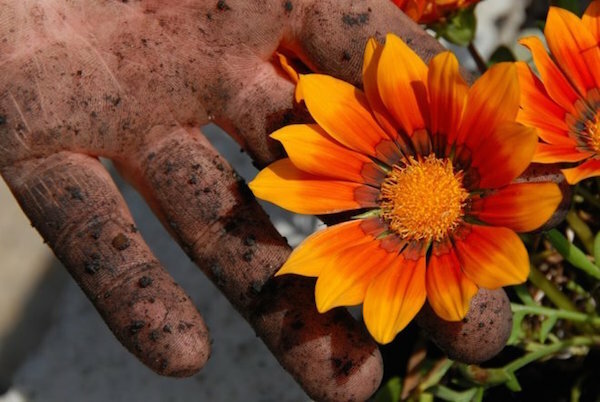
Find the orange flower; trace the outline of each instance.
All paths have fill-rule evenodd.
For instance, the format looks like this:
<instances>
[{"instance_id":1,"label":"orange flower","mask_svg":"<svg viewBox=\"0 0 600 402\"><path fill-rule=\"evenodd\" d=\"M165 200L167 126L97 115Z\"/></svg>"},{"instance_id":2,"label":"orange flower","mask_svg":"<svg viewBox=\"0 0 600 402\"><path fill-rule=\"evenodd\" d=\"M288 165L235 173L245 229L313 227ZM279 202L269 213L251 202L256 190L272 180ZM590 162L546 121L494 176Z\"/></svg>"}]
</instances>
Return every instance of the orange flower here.
<instances>
[{"instance_id":1,"label":"orange flower","mask_svg":"<svg viewBox=\"0 0 600 402\"><path fill-rule=\"evenodd\" d=\"M447 14L460 9L468 7L480 1L481 0L392 0L405 14L418 23L427 24L435 22L441 19Z\"/></svg>"},{"instance_id":2,"label":"orange flower","mask_svg":"<svg viewBox=\"0 0 600 402\"><path fill-rule=\"evenodd\" d=\"M542 141L538 145L533 161L541 163L552 163L563 162L580 163L575 167L562 170L568 182L573 185L586 178L600 175L600 50L598 46L600 42L600 1L596 0L591 3L581 19L567 10L551 7L548 15L544 33L553 59L549 56L540 40L535 37L524 38L519 42L530 49L541 80L537 77L524 62L518 63L518 71L522 90L521 109L518 116L519 121L538 129L538 134Z\"/></svg>"},{"instance_id":3,"label":"orange flower","mask_svg":"<svg viewBox=\"0 0 600 402\"><path fill-rule=\"evenodd\" d=\"M348 306L363 303L364 319L373 337L381 343L387 343L412 320L427 298L437 314L444 319L455 321L463 318L478 287L493 288L524 282L529 272L527 251L515 231L531 231L543 224L552 214L563 197L554 183L510 184L529 164L537 142L535 131L515 122L519 104L519 89L515 65L505 63L494 66L469 89L460 75L457 59L449 52L438 55L427 66L399 37L389 34L384 47L371 39L367 45L363 70L364 92L347 83L326 75L313 74L300 76L296 96L303 100L316 123L286 126L271 135L285 146L289 158L275 162L260 172L250 186L256 196L298 213L323 214L360 209L355 219L328 228L311 235L294 251L278 273L318 277L315 290L317 309L322 312L337 306Z\"/></svg>"}]
</instances>

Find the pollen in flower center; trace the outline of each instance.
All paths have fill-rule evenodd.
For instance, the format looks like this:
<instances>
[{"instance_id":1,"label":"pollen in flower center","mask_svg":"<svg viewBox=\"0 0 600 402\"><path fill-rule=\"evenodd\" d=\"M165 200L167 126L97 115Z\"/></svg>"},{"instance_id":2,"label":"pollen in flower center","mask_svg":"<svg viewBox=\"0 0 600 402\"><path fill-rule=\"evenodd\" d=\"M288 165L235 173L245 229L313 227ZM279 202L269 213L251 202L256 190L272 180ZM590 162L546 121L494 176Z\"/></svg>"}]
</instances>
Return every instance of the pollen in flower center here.
<instances>
[{"instance_id":1,"label":"pollen in flower center","mask_svg":"<svg viewBox=\"0 0 600 402\"><path fill-rule=\"evenodd\" d=\"M429 240L440 240L457 227L464 213L465 202L469 195L462 185L462 171L455 174L451 161L447 159L438 159L432 153L420 162L411 157L408 164L404 166L395 165L383 182L379 199L383 218L387 223L391 231L395 232L403 238L414 240L424 239Z\"/></svg>"}]
</instances>

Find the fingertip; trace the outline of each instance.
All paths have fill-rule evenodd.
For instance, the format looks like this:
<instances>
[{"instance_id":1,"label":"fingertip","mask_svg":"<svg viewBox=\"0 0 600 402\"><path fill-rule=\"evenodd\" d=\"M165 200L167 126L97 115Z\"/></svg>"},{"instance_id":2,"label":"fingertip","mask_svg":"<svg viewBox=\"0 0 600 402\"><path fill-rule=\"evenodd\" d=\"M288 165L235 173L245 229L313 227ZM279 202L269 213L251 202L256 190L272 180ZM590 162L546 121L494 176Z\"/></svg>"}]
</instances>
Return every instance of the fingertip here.
<instances>
[{"instance_id":1,"label":"fingertip","mask_svg":"<svg viewBox=\"0 0 600 402\"><path fill-rule=\"evenodd\" d=\"M161 267L154 267L141 273L136 280L126 282L110 291L109 297L96 305L99 310L121 343L144 364L160 375L172 377L188 377L198 372L206 363L210 355L210 339L205 323L193 304L183 291L168 275Z\"/></svg>"},{"instance_id":2,"label":"fingertip","mask_svg":"<svg viewBox=\"0 0 600 402\"><path fill-rule=\"evenodd\" d=\"M366 401L378 388L383 375L383 365L381 356L377 346L364 327L355 321L345 309L339 308L331 310L323 314L318 313L314 303L314 279L310 278L284 276L272 281L265 289L258 312L251 321L258 333L286 370L293 376L312 399L322 401Z\"/></svg>"}]
</instances>

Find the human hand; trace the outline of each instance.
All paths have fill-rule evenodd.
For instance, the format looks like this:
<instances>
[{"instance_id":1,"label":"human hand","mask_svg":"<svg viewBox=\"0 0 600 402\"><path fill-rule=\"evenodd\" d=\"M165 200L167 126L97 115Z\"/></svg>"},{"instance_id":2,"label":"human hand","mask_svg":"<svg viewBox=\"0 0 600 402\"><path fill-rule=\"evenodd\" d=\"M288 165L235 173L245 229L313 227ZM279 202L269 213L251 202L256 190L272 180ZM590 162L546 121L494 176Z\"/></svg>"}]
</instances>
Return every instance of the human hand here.
<instances>
[{"instance_id":1,"label":"human hand","mask_svg":"<svg viewBox=\"0 0 600 402\"><path fill-rule=\"evenodd\" d=\"M440 50L439 45L386 0L348 3L309 0L229 1L29 1L3 0L0 9L0 171L34 225L97 308L119 340L143 362L162 375L189 376L202 367L209 354L208 332L201 318L183 291L173 282L141 238L123 200L97 157L109 157L138 189L191 258L202 268L250 323L279 360L313 398L329 400L366 399L378 385L381 375L381 360L375 344L347 313L340 310L321 315L314 308L312 280L271 277L289 255L289 248L228 164L208 143L198 128L212 120L234 136L261 167L279 157L282 151L267 135L281 126L307 118L301 110L293 108L293 86L270 61L278 47L290 48L311 68L359 84L363 49L368 37L393 32L412 42L425 60Z\"/></svg>"}]
</instances>

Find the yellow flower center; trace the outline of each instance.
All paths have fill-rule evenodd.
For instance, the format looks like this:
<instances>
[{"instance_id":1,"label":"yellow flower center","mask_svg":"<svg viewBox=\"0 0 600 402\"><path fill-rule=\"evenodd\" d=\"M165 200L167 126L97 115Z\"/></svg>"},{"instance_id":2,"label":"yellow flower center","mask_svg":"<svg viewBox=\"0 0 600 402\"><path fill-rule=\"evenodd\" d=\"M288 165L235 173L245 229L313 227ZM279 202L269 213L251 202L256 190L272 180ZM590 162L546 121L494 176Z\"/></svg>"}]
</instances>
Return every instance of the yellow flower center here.
<instances>
[{"instance_id":1,"label":"yellow flower center","mask_svg":"<svg viewBox=\"0 0 600 402\"><path fill-rule=\"evenodd\" d=\"M426 239L439 241L458 226L464 213L463 209L469 194L464 188L462 182L462 171L455 174L450 160L436 158L432 153L422 161L417 161L411 157L408 164L403 167L395 165L384 181L381 187L380 202L383 218L388 224L390 229L402 237L414 240Z\"/></svg>"},{"instance_id":2,"label":"yellow flower center","mask_svg":"<svg viewBox=\"0 0 600 402\"><path fill-rule=\"evenodd\" d=\"M600 111L596 113L593 119L587 120L585 124L588 141L590 148L597 153L600 153Z\"/></svg>"}]
</instances>

